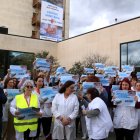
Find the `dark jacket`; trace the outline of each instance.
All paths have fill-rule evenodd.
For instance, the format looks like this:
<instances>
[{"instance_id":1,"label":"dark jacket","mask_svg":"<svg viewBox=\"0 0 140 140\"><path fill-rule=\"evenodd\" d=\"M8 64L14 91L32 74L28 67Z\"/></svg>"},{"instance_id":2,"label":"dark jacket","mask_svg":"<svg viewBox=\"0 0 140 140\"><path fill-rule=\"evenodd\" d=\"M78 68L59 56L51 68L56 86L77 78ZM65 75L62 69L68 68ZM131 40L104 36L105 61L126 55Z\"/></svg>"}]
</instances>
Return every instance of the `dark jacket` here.
<instances>
[{"instance_id":1,"label":"dark jacket","mask_svg":"<svg viewBox=\"0 0 140 140\"><path fill-rule=\"evenodd\" d=\"M3 91L4 90L0 88L0 117L2 117L2 104L5 104L7 100L7 98Z\"/></svg>"}]
</instances>

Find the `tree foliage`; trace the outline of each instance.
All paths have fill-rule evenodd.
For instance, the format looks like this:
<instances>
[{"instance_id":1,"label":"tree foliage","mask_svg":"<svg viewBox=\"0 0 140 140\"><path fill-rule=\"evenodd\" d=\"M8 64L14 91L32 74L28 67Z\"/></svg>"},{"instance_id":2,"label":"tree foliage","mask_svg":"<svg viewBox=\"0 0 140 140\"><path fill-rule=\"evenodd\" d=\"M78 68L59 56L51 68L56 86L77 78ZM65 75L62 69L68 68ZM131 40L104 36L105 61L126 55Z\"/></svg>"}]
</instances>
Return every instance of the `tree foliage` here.
<instances>
[{"instance_id":1,"label":"tree foliage","mask_svg":"<svg viewBox=\"0 0 140 140\"><path fill-rule=\"evenodd\" d=\"M84 67L80 61L79 62L75 62L72 67L71 70L70 68L68 72L71 74L77 75L81 76L84 72Z\"/></svg>"}]
</instances>

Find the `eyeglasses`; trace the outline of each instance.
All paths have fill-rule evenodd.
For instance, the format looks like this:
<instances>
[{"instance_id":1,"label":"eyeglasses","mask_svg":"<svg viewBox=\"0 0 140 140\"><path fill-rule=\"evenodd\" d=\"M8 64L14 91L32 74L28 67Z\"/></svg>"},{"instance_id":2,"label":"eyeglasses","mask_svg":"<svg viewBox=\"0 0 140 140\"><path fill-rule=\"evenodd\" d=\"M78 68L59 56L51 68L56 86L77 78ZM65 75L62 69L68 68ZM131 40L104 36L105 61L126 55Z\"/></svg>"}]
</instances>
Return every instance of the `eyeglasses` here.
<instances>
[{"instance_id":1,"label":"eyeglasses","mask_svg":"<svg viewBox=\"0 0 140 140\"><path fill-rule=\"evenodd\" d=\"M73 89L76 87L72 86L68 88Z\"/></svg>"},{"instance_id":2,"label":"eyeglasses","mask_svg":"<svg viewBox=\"0 0 140 140\"><path fill-rule=\"evenodd\" d=\"M26 85L28 86L25 87L29 88L33 88L33 86Z\"/></svg>"}]
</instances>

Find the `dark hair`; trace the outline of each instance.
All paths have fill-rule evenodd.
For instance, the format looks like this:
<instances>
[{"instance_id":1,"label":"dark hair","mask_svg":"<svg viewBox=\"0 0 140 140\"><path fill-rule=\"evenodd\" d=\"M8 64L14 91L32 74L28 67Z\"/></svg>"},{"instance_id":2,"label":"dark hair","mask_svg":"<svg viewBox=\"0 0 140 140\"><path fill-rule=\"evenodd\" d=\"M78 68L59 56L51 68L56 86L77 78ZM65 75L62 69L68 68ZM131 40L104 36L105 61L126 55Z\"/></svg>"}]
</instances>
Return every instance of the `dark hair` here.
<instances>
[{"instance_id":1,"label":"dark hair","mask_svg":"<svg viewBox=\"0 0 140 140\"><path fill-rule=\"evenodd\" d=\"M8 82L11 80L13 80L13 78L7 78L4 83L4 89L8 88L7 87Z\"/></svg>"},{"instance_id":2,"label":"dark hair","mask_svg":"<svg viewBox=\"0 0 140 140\"><path fill-rule=\"evenodd\" d=\"M43 79L43 83L42 88L44 87L44 78L41 76L37 76L35 79L35 81L36 83L39 78ZM35 83L34 83L35 85L37 84Z\"/></svg>"},{"instance_id":3,"label":"dark hair","mask_svg":"<svg viewBox=\"0 0 140 140\"><path fill-rule=\"evenodd\" d=\"M17 89L18 89L18 84L19 82L17 78L16 77L12 77L13 81L16 80L16 83L14 83L14 88Z\"/></svg>"},{"instance_id":4,"label":"dark hair","mask_svg":"<svg viewBox=\"0 0 140 140\"><path fill-rule=\"evenodd\" d=\"M137 76L135 71L132 71L130 75L131 75L132 79L134 77L138 77Z\"/></svg>"},{"instance_id":5,"label":"dark hair","mask_svg":"<svg viewBox=\"0 0 140 140\"><path fill-rule=\"evenodd\" d=\"M75 84L75 82L70 80L66 81L68 82L64 82L66 83L60 88L59 93L63 93L67 90L65 89L69 87L74 84Z\"/></svg>"},{"instance_id":6,"label":"dark hair","mask_svg":"<svg viewBox=\"0 0 140 140\"><path fill-rule=\"evenodd\" d=\"M138 81L138 78L137 77L133 77L132 76L131 81L133 80Z\"/></svg>"},{"instance_id":7,"label":"dark hair","mask_svg":"<svg viewBox=\"0 0 140 140\"><path fill-rule=\"evenodd\" d=\"M97 77L93 75L88 75L86 81L87 82L100 82L100 79Z\"/></svg>"},{"instance_id":8,"label":"dark hair","mask_svg":"<svg viewBox=\"0 0 140 140\"><path fill-rule=\"evenodd\" d=\"M91 100L92 100L97 97L99 97L99 93L97 89L95 88L88 88L87 90L87 94L90 94L91 96Z\"/></svg>"},{"instance_id":9,"label":"dark hair","mask_svg":"<svg viewBox=\"0 0 140 140\"><path fill-rule=\"evenodd\" d=\"M128 90L131 90L131 84L129 79L128 78L124 78L121 82L120 86L120 90L122 90L122 83L125 82L129 84L129 86Z\"/></svg>"}]
</instances>

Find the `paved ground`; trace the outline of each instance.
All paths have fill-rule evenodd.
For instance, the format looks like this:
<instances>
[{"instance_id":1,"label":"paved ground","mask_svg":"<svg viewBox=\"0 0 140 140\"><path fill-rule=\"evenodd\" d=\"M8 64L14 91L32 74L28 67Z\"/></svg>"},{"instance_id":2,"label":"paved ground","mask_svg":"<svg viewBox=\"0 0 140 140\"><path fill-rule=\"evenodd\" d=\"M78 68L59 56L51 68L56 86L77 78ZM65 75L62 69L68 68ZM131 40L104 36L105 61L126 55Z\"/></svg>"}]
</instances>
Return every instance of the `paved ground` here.
<instances>
[{"instance_id":1,"label":"paved ground","mask_svg":"<svg viewBox=\"0 0 140 140\"><path fill-rule=\"evenodd\" d=\"M110 134L107 140L115 140L115 134L114 133L110 133ZM75 140L82 140L80 136ZM88 140L87 138L86 140Z\"/></svg>"},{"instance_id":2,"label":"paved ground","mask_svg":"<svg viewBox=\"0 0 140 140\"><path fill-rule=\"evenodd\" d=\"M110 133L109 138L106 140L115 140L115 134L114 133ZM82 140L80 136L80 133L78 137L76 140ZM42 137L41 136L39 140L44 140L46 139ZM87 140L89 139L84 139Z\"/></svg>"}]
</instances>

